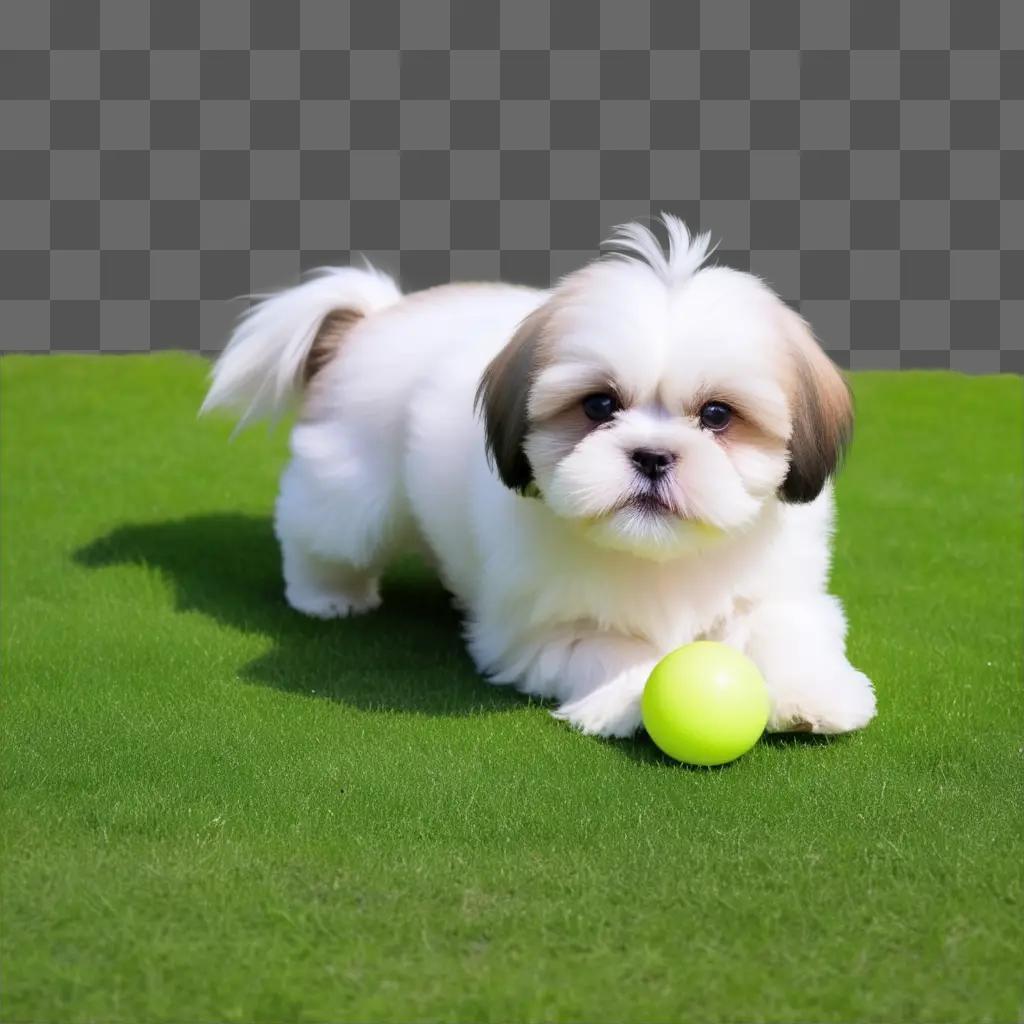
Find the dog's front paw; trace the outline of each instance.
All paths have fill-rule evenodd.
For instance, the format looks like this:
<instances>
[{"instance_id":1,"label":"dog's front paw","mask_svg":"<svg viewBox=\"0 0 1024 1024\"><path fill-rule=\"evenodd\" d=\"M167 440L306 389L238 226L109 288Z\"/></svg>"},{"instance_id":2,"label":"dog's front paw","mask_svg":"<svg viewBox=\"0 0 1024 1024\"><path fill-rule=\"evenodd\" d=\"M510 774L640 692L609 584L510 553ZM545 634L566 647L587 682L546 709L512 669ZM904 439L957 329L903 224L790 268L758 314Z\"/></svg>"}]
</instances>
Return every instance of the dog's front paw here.
<instances>
[{"instance_id":1,"label":"dog's front paw","mask_svg":"<svg viewBox=\"0 0 1024 1024\"><path fill-rule=\"evenodd\" d=\"M563 704L551 713L556 718L566 721L584 734L605 737L625 738L633 735L641 724L640 695L618 685L607 685L583 697Z\"/></svg>"},{"instance_id":2,"label":"dog's front paw","mask_svg":"<svg viewBox=\"0 0 1024 1024\"><path fill-rule=\"evenodd\" d=\"M815 675L802 672L799 677L768 678L772 707L767 727L768 732L807 732L830 735L845 733L865 727L875 717L876 701L872 684L866 675L847 665L840 669Z\"/></svg>"}]
</instances>

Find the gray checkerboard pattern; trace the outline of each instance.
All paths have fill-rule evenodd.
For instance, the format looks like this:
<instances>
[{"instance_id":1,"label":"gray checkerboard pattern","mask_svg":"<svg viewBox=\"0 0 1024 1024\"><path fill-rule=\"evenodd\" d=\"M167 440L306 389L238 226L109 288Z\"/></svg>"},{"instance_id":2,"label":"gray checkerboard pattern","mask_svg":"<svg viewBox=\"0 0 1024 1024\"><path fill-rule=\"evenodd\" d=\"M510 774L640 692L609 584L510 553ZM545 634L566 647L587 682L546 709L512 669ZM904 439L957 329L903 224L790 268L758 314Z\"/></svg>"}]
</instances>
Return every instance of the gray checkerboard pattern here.
<instances>
[{"instance_id":1,"label":"gray checkerboard pattern","mask_svg":"<svg viewBox=\"0 0 1024 1024\"><path fill-rule=\"evenodd\" d=\"M0 345L7 350L219 349L248 294L292 283L310 266L347 263L359 251L397 273L407 289L453 279L498 278L544 285L589 258L613 224L669 209L722 240L716 260L761 274L810 319L835 359L851 367L949 367L973 372L1024 371L1024 2L1018 0L190 0L2 0L0 18Z\"/></svg>"}]
</instances>

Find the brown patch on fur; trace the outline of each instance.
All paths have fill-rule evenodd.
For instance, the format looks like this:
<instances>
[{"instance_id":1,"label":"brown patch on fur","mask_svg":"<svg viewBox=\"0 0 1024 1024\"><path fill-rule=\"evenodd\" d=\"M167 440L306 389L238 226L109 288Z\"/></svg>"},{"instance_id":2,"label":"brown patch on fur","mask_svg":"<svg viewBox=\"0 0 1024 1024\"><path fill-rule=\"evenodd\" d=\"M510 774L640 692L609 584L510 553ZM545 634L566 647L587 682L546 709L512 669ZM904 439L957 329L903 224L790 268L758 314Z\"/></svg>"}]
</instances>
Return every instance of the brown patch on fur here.
<instances>
[{"instance_id":1,"label":"brown patch on fur","mask_svg":"<svg viewBox=\"0 0 1024 1024\"><path fill-rule=\"evenodd\" d=\"M756 434L766 442L774 440L784 443L789 437L789 425L777 421L777 417L766 416L750 398L733 392L727 388L702 386L688 403L684 411L687 415L697 418L702 408L707 402L716 401L725 403L732 409L733 417L728 427L722 432L723 436L734 434L753 439Z\"/></svg>"},{"instance_id":2,"label":"brown patch on fur","mask_svg":"<svg viewBox=\"0 0 1024 1024\"><path fill-rule=\"evenodd\" d=\"M334 357L340 344L350 328L364 316L363 312L347 308L342 308L333 311L326 316L321 324L303 367L303 385L307 385Z\"/></svg>"},{"instance_id":3,"label":"brown patch on fur","mask_svg":"<svg viewBox=\"0 0 1024 1024\"><path fill-rule=\"evenodd\" d=\"M787 309L785 313L793 363L790 391L792 410L792 433L789 441L790 468L781 488L781 495L785 501L800 503L811 501L819 495L827 480L836 472L852 439L853 427L853 405L850 390L839 369L818 345L810 328L803 319Z\"/></svg>"},{"instance_id":4,"label":"brown patch on fur","mask_svg":"<svg viewBox=\"0 0 1024 1024\"><path fill-rule=\"evenodd\" d=\"M543 363L543 336L549 311L543 305L524 319L510 340L488 365L481 378L475 398L475 407L483 414L488 454L503 483L509 488L523 493L533 479L533 472L523 448L529 425L528 402L530 388Z\"/></svg>"},{"instance_id":5,"label":"brown patch on fur","mask_svg":"<svg viewBox=\"0 0 1024 1024\"><path fill-rule=\"evenodd\" d=\"M572 447L600 425L589 418L583 410L582 402L586 395L593 392L587 391L579 396L559 411L538 421L553 432L568 439L573 439Z\"/></svg>"},{"instance_id":6,"label":"brown patch on fur","mask_svg":"<svg viewBox=\"0 0 1024 1024\"><path fill-rule=\"evenodd\" d=\"M774 433L767 430L738 411L727 426L716 434L717 439L727 448L734 446L743 446L757 449L776 458L781 458L786 450L786 443Z\"/></svg>"},{"instance_id":7,"label":"brown patch on fur","mask_svg":"<svg viewBox=\"0 0 1024 1024\"><path fill-rule=\"evenodd\" d=\"M536 421L531 436L531 449L535 456L542 452L546 461L559 462L566 457L587 437L596 430L601 429L602 425L589 419L582 409L582 395L576 401L557 412Z\"/></svg>"}]
</instances>

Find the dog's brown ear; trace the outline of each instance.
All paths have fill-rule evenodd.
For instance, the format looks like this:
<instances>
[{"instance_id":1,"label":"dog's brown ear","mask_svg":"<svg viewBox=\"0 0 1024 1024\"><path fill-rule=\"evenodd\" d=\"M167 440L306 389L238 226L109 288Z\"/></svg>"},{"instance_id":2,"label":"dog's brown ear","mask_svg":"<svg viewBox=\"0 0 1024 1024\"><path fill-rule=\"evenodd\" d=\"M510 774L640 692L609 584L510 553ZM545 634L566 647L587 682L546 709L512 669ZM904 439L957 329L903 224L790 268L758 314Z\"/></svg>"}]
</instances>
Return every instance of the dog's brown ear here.
<instances>
[{"instance_id":1,"label":"dog's brown ear","mask_svg":"<svg viewBox=\"0 0 1024 1024\"><path fill-rule=\"evenodd\" d=\"M837 471L852 439L853 427L853 404L850 390L840 370L820 347L806 321L787 308L784 315L792 362L791 404L792 430L789 442L790 464L788 473L780 488L780 495L786 502L803 503L811 501L819 495L827 480Z\"/></svg>"},{"instance_id":2,"label":"dog's brown ear","mask_svg":"<svg viewBox=\"0 0 1024 1024\"><path fill-rule=\"evenodd\" d=\"M483 418L488 457L505 486L522 493L533 480L533 472L523 448L528 428L528 402L530 390L537 371L538 357L546 317L543 307L524 319L510 340L488 365L482 376L476 393L475 406Z\"/></svg>"}]
</instances>

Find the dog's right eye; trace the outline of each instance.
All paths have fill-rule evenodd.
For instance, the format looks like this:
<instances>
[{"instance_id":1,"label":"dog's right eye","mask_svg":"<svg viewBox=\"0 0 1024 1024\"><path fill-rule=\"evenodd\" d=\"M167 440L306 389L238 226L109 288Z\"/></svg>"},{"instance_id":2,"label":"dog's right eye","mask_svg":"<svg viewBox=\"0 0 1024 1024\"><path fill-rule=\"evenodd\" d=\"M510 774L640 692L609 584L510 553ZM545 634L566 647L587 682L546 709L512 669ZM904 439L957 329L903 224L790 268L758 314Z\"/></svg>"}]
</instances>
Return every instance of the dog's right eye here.
<instances>
[{"instance_id":1,"label":"dog's right eye","mask_svg":"<svg viewBox=\"0 0 1024 1024\"><path fill-rule=\"evenodd\" d=\"M614 396L604 393L590 394L583 399L582 406L585 415L594 422L604 422L611 419L620 407Z\"/></svg>"}]
</instances>

